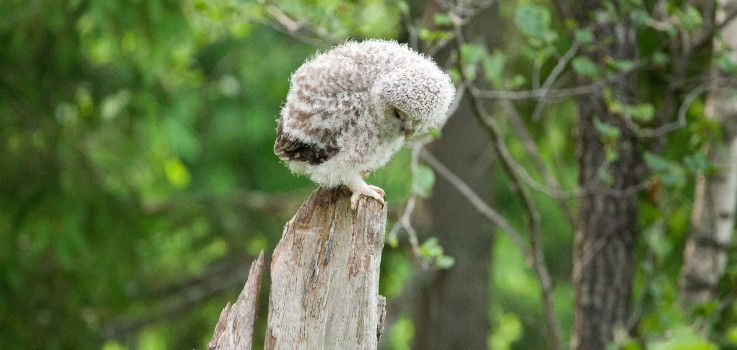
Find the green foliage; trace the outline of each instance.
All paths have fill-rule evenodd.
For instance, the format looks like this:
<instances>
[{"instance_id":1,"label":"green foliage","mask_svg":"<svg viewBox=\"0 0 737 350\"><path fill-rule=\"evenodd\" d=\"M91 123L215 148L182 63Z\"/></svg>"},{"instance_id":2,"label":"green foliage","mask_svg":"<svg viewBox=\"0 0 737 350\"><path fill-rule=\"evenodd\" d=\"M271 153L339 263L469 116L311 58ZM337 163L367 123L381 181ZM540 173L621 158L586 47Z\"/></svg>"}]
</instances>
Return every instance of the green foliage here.
<instances>
[{"instance_id":1,"label":"green foliage","mask_svg":"<svg viewBox=\"0 0 737 350\"><path fill-rule=\"evenodd\" d=\"M406 350L411 349L411 342L414 336L414 326L411 320L406 318L403 318L396 321L390 332L390 337L391 349L396 350Z\"/></svg>"},{"instance_id":2,"label":"green foliage","mask_svg":"<svg viewBox=\"0 0 737 350\"><path fill-rule=\"evenodd\" d=\"M708 341L691 329L683 327L680 327L673 330L671 336L666 339L653 341L648 345L648 349L657 350L714 350L719 349L717 345Z\"/></svg>"},{"instance_id":3,"label":"green foliage","mask_svg":"<svg viewBox=\"0 0 737 350\"><path fill-rule=\"evenodd\" d=\"M436 237L431 237L421 244L419 248L420 255L430 263L436 267L440 269L448 269L452 267L455 263L455 259L453 257L445 255L442 247Z\"/></svg>"},{"instance_id":4,"label":"green foliage","mask_svg":"<svg viewBox=\"0 0 737 350\"><path fill-rule=\"evenodd\" d=\"M498 321L494 328L494 332L490 335L489 342L489 348L494 349L507 350L512 349L512 345L522 336L522 329L520 320L515 314L509 313L505 313L500 316Z\"/></svg>"},{"instance_id":5,"label":"green foliage","mask_svg":"<svg viewBox=\"0 0 737 350\"><path fill-rule=\"evenodd\" d=\"M520 31L527 36L532 46L540 46L551 43L557 40L558 34L550 28L551 24L551 15L547 8L531 4L523 4L516 9L515 18L515 23Z\"/></svg>"},{"instance_id":6,"label":"green foliage","mask_svg":"<svg viewBox=\"0 0 737 350\"><path fill-rule=\"evenodd\" d=\"M599 68L589 57L580 56L573 59L571 63L572 67L576 73L594 79L598 78L600 74Z\"/></svg>"},{"instance_id":7,"label":"green foliage","mask_svg":"<svg viewBox=\"0 0 737 350\"><path fill-rule=\"evenodd\" d=\"M643 157L647 165L654 174L658 176L662 183L668 187L675 188L679 188L684 186L686 182L685 172L682 166L677 163L664 158L656 154L648 152L644 152Z\"/></svg>"},{"instance_id":8,"label":"green foliage","mask_svg":"<svg viewBox=\"0 0 737 350\"><path fill-rule=\"evenodd\" d=\"M412 189L413 193L423 198L429 197L435 181L435 175L432 169L427 166L423 165L419 165L412 178Z\"/></svg>"}]
</instances>

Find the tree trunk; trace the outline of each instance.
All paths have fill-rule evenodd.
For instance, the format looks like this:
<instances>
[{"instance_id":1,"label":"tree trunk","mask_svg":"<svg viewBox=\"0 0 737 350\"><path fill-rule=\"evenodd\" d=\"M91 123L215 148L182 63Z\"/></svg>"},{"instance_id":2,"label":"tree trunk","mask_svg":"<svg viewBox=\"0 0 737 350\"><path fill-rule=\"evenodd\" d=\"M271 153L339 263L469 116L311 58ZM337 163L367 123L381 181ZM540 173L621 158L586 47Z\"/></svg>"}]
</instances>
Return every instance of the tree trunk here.
<instances>
[{"instance_id":1,"label":"tree trunk","mask_svg":"<svg viewBox=\"0 0 737 350\"><path fill-rule=\"evenodd\" d=\"M319 189L312 194L286 226L281 240L274 251L271 266L271 287L265 349L376 349L379 336L382 330L385 300L378 294L379 280L379 271L387 213L385 207L373 200L361 199L358 210L353 212L350 207L350 193L343 188L333 189Z\"/></svg>"},{"instance_id":2,"label":"tree trunk","mask_svg":"<svg viewBox=\"0 0 737 350\"><path fill-rule=\"evenodd\" d=\"M574 262L573 279L575 294L575 324L572 349L606 349L616 325L623 325L628 315L633 275L633 254L638 222L638 204L636 191L625 191L641 181L642 163L638 141L635 135L625 124L622 117L609 112L602 97L597 95L586 95L579 99L578 130L579 184L581 188L596 188L582 196L577 219L574 242ZM591 58L604 66L603 60L607 56L619 59L633 60L636 56L636 30L622 23L599 26L595 31L596 41L602 43L611 42L603 51L592 54ZM616 144L619 159L608 164L605 147L594 123L597 118L602 122L620 128L621 134ZM612 92L621 100L632 103L635 89L635 78L633 74L611 84ZM611 180L610 186L602 183L602 171L606 172ZM599 5L597 1L591 1L585 7L592 8ZM580 21L585 27L589 17L582 17ZM584 11L587 16L590 12Z\"/></svg>"},{"instance_id":3,"label":"tree trunk","mask_svg":"<svg viewBox=\"0 0 737 350\"><path fill-rule=\"evenodd\" d=\"M488 335L491 329L489 313L490 291L490 271L493 227L477 213L472 205L461 197L451 184L439 180L433 189L433 196L428 200L432 221L429 231L438 238L446 254L455 258L455 265L449 270L438 271L420 292L415 305L413 321L416 329L412 349L432 350L439 349L487 349ZM457 112L451 117L443 130L443 136L430 147L432 153L483 198L488 198L491 179L489 159L492 153L486 135L472 116L467 101L462 101ZM481 12L466 28L471 40L497 40L495 18L498 12L495 6ZM435 3L428 0L425 17L427 23L433 23ZM437 62L443 62L449 53L445 51L438 53Z\"/></svg>"},{"instance_id":4,"label":"tree trunk","mask_svg":"<svg viewBox=\"0 0 737 350\"><path fill-rule=\"evenodd\" d=\"M718 88L713 90L707 101L706 117L717 120L722 126L724 143L715 142L707 147L706 153L709 160L717 169L717 173L701 175L697 180L695 198L692 216L692 228L686 244L682 269L679 281L681 303L685 309L713 300L719 281L724 273L727 257L727 248L732 238L735 221L735 207L737 199L737 101L732 88ZM719 49L730 52L729 57L733 60L737 59L737 22L733 22L722 30L723 47L719 48L719 42L715 41L715 46ZM718 0L717 22L724 21L728 0Z\"/></svg>"}]
</instances>

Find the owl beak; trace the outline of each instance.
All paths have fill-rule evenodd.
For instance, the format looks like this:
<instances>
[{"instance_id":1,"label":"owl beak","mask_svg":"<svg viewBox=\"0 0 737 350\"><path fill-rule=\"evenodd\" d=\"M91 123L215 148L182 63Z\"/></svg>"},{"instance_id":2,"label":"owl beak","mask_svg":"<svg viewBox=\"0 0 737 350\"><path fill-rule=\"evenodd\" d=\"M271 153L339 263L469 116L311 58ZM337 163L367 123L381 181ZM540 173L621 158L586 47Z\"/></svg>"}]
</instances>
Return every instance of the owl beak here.
<instances>
[{"instance_id":1,"label":"owl beak","mask_svg":"<svg viewBox=\"0 0 737 350\"><path fill-rule=\"evenodd\" d=\"M407 140L411 139L414 133L414 130L405 130L404 134L405 138L405 140Z\"/></svg>"}]
</instances>

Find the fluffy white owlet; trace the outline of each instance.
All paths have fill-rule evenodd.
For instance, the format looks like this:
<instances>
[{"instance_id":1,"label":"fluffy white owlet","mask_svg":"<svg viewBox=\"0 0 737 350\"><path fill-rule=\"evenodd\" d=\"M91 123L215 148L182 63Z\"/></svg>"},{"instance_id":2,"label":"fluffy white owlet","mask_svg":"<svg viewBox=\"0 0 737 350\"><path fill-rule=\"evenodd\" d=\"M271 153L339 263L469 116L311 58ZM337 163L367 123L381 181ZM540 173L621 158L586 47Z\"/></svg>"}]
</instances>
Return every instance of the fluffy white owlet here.
<instances>
[{"instance_id":1,"label":"fluffy white owlet","mask_svg":"<svg viewBox=\"0 0 737 350\"><path fill-rule=\"evenodd\" d=\"M355 210L359 196L364 195L384 203L382 189L366 184L362 175L385 165L406 139L425 134L431 129L441 127L447 119L447 112L454 95L454 88L449 77L431 60L413 51L409 47L391 41L370 40L362 42L348 42L316 56L302 65L292 76L286 103L281 111L274 151L296 173L308 174L316 184L326 187L346 186L352 191L351 204Z\"/></svg>"}]
</instances>

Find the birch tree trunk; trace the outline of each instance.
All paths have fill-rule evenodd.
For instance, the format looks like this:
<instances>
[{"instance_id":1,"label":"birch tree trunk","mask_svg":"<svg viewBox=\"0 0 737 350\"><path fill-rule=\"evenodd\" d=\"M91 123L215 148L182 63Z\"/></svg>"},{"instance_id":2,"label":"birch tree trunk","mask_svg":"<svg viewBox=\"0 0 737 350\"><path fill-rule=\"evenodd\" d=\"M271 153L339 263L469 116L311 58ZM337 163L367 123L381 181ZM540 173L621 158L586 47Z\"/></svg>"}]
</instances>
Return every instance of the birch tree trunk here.
<instances>
[{"instance_id":1,"label":"birch tree trunk","mask_svg":"<svg viewBox=\"0 0 737 350\"><path fill-rule=\"evenodd\" d=\"M692 227L684 252L684 260L679 281L681 304L687 308L710 301L715 297L716 288L724 272L727 258L727 248L732 238L735 221L735 207L737 200L737 99L733 88L718 88L713 90L707 101L706 117L716 119L723 128L723 143L715 142L707 146L707 157L717 169L716 173L699 176L697 181L694 205L692 215ZM723 47L715 40L715 48L729 52L731 60L737 60L737 22L732 22L722 30ZM717 23L724 20L727 6L737 6L737 0L718 0Z\"/></svg>"},{"instance_id":2,"label":"birch tree trunk","mask_svg":"<svg viewBox=\"0 0 737 350\"><path fill-rule=\"evenodd\" d=\"M378 294L379 280L379 271L387 212L385 207L376 201L362 198L356 211L350 209L350 193L344 188L332 189L319 189L312 194L286 226L281 240L273 253L271 265L271 285L265 349L375 349L383 326L385 299Z\"/></svg>"}]
</instances>

